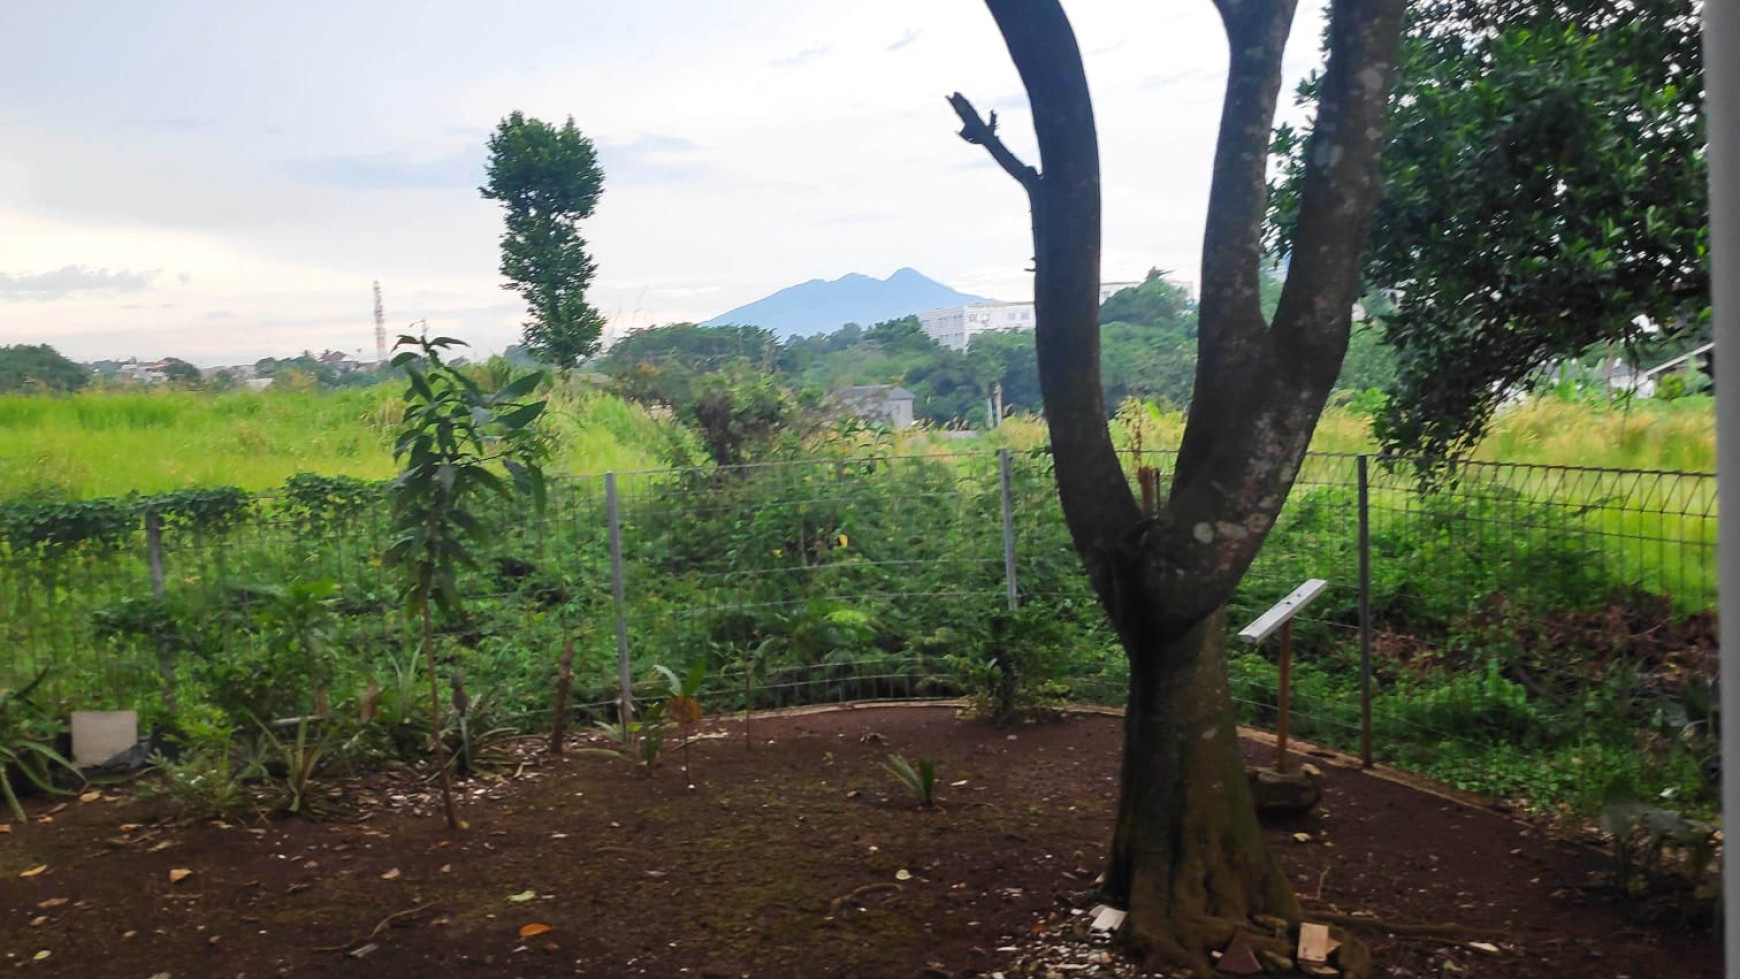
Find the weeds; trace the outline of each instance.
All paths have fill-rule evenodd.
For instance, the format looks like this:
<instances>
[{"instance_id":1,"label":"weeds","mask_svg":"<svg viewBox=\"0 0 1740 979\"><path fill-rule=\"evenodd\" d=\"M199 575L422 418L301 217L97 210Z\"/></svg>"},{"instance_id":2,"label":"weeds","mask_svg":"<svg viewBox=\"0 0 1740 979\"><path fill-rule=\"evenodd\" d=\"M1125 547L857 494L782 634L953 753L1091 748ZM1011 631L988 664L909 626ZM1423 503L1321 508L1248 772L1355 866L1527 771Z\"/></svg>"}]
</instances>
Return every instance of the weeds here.
<instances>
[{"instance_id":1,"label":"weeds","mask_svg":"<svg viewBox=\"0 0 1740 979\"><path fill-rule=\"evenodd\" d=\"M916 768L899 754L889 756L884 768L909 790L918 801L919 807L927 810L935 808L936 769L933 762L922 758L918 762Z\"/></svg>"},{"instance_id":2,"label":"weeds","mask_svg":"<svg viewBox=\"0 0 1740 979\"><path fill-rule=\"evenodd\" d=\"M294 814L308 814L316 777L332 761L335 750L344 739L337 725L301 717L296 719L293 734L285 735L269 724L256 720L260 735L254 751L251 770L267 776L275 782L280 794L277 809ZM310 730L318 725L318 731Z\"/></svg>"},{"instance_id":3,"label":"weeds","mask_svg":"<svg viewBox=\"0 0 1740 979\"><path fill-rule=\"evenodd\" d=\"M45 667L29 684L17 691L0 689L0 791L13 818L21 823L29 821L12 782L14 776L22 777L27 783L44 792L57 793L63 791L53 784L52 775L56 768L84 781L75 764L51 748L50 743L63 729L60 725L47 719L29 700L31 694L49 673Z\"/></svg>"},{"instance_id":4,"label":"weeds","mask_svg":"<svg viewBox=\"0 0 1740 979\"><path fill-rule=\"evenodd\" d=\"M155 785L155 793L167 799L178 812L195 818L232 816L257 809L258 803L248 784L260 776L251 766L239 765L227 745L215 748L199 748L173 759L159 752L151 757L150 766L161 776Z\"/></svg>"},{"instance_id":5,"label":"weeds","mask_svg":"<svg viewBox=\"0 0 1740 979\"><path fill-rule=\"evenodd\" d=\"M1656 807L1632 798L1611 803L1602 813L1601 826L1611 836L1615 865L1615 883L1631 897L1643 901L1649 909L1674 914L1682 923L1707 926L1716 920L1722 882L1719 870L1720 832L1716 825L1691 819L1676 811Z\"/></svg>"},{"instance_id":6,"label":"weeds","mask_svg":"<svg viewBox=\"0 0 1740 979\"><path fill-rule=\"evenodd\" d=\"M697 661L681 679L666 666L656 665L648 672L644 687L636 693L641 706L641 718L623 723L598 722L599 729L620 747L613 749L583 749L578 753L627 759L647 776L658 765L675 726L684 750L684 773L687 778L691 774L689 750L692 740L690 730L702 717L698 696L705 674L705 664Z\"/></svg>"}]
</instances>

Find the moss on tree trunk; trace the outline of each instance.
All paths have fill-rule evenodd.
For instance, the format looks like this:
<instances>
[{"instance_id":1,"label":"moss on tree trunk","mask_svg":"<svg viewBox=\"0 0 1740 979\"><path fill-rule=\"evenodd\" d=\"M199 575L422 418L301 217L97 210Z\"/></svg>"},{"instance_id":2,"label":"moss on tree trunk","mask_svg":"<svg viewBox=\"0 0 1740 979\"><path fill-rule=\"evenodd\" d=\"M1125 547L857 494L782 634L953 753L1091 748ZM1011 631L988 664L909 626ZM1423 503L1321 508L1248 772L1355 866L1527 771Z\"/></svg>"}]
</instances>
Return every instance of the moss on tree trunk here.
<instances>
[{"instance_id":1,"label":"moss on tree trunk","mask_svg":"<svg viewBox=\"0 0 1740 979\"><path fill-rule=\"evenodd\" d=\"M1132 679L1126 715L1121 797L1106 882L1107 895L1130 910L1123 939L1144 957L1205 972L1211 967L1208 949L1224 947L1234 929L1259 913L1298 922L1301 910L1288 881L1267 846L1256 815L1239 746L1227 677L1223 609L1157 648L1132 656Z\"/></svg>"}]
</instances>

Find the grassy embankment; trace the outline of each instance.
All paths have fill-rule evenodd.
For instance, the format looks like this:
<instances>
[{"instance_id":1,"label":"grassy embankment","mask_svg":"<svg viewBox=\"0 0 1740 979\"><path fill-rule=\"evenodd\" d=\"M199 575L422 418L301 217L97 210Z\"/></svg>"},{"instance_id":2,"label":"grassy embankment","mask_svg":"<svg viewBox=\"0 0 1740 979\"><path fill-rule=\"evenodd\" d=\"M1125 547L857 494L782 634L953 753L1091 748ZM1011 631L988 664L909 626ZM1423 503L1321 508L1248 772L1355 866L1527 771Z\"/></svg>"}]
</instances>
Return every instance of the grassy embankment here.
<instances>
[{"instance_id":1,"label":"grassy embankment","mask_svg":"<svg viewBox=\"0 0 1740 979\"><path fill-rule=\"evenodd\" d=\"M79 499L225 485L265 491L298 471L381 479L392 475L391 438L400 413L397 384L334 392L235 392L218 394L184 391L89 392L67 397L0 396L0 498ZM660 467L658 426L643 410L597 392L570 390L553 394L549 429L557 440L552 469L568 473Z\"/></svg>"}]
</instances>

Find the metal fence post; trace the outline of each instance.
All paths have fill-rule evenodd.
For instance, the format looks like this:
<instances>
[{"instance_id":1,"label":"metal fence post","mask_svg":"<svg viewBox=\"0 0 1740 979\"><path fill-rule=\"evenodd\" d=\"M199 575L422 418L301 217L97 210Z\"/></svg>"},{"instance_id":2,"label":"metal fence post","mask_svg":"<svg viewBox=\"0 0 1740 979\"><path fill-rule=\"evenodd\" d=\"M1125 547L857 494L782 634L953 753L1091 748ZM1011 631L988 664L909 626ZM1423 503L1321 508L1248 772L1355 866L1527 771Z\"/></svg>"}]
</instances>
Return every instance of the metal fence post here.
<instances>
[{"instance_id":1,"label":"metal fence post","mask_svg":"<svg viewBox=\"0 0 1740 979\"><path fill-rule=\"evenodd\" d=\"M630 725L633 715L632 675L626 621L626 602L619 500L615 472L607 472L604 478L615 615L615 623L620 691L620 720L625 741L633 743Z\"/></svg>"},{"instance_id":2,"label":"metal fence post","mask_svg":"<svg viewBox=\"0 0 1740 979\"><path fill-rule=\"evenodd\" d=\"M1373 703L1373 683L1370 562L1371 552L1369 518L1370 512L1369 489L1369 456L1362 454L1357 457L1358 553L1358 613L1361 677L1361 761L1368 768L1374 764L1372 707Z\"/></svg>"},{"instance_id":3,"label":"metal fence post","mask_svg":"<svg viewBox=\"0 0 1740 979\"><path fill-rule=\"evenodd\" d=\"M148 564L153 597L161 602L167 594L163 549L161 515L152 507L145 510L144 519ZM174 651L165 637L158 640L158 664L165 706L172 715L178 711L178 698L176 693Z\"/></svg>"},{"instance_id":4,"label":"metal fence post","mask_svg":"<svg viewBox=\"0 0 1740 979\"><path fill-rule=\"evenodd\" d=\"M1016 563L1012 485L1012 467L1011 452L1007 447L998 450L1000 479L1004 564L1008 609L1015 612L1019 606L1019 596Z\"/></svg>"}]
</instances>

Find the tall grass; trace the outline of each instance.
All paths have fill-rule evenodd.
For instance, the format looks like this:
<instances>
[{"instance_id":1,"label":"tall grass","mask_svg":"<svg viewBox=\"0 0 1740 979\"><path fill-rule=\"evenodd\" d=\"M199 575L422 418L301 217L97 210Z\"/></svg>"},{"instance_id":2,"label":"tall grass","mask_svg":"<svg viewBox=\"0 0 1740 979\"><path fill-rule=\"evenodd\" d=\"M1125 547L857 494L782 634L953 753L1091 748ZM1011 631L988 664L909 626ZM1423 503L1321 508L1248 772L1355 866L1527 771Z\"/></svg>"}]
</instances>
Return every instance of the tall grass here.
<instances>
[{"instance_id":1,"label":"tall grass","mask_svg":"<svg viewBox=\"0 0 1740 979\"><path fill-rule=\"evenodd\" d=\"M1713 398L1689 397L1669 402L1647 400L1625 405L1603 406L1552 398L1537 398L1501 412L1475 455L1486 460L1627 469L1713 472L1715 467L1715 422Z\"/></svg>"},{"instance_id":2,"label":"tall grass","mask_svg":"<svg viewBox=\"0 0 1740 979\"><path fill-rule=\"evenodd\" d=\"M1473 454L1474 459L1492 462L1619 469L1713 472L1715 467L1715 427L1713 398L1688 397L1669 402L1652 400L1607 404L1541 396L1501 410ZM1333 405L1324 411L1313 437L1311 450L1322 453L1370 453L1378 450L1368 415ZM1182 437L1185 419L1181 412L1137 411L1126 405L1114 425L1119 448L1131 449L1139 429L1142 446L1149 449L1176 449ZM1043 422L1027 420L1013 429L1031 437L1021 440L1036 444L1043 441Z\"/></svg>"},{"instance_id":3,"label":"tall grass","mask_svg":"<svg viewBox=\"0 0 1740 979\"><path fill-rule=\"evenodd\" d=\"M400 415L397 383L330 392L281 391L212 393L168 390L90 392L69 396L0 396L0 498L78 499L219 485L266 490L298 471L381 479L394 474L390 440ZM547 427L555 441L554 471L580 473L662 466L662 427L641 409L604 394L577 386L553 391Z\"/></svg>"}]
</instances>

